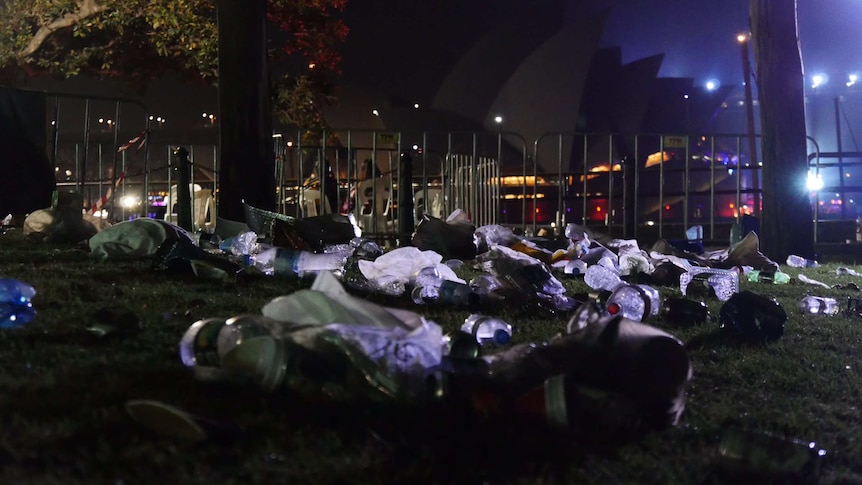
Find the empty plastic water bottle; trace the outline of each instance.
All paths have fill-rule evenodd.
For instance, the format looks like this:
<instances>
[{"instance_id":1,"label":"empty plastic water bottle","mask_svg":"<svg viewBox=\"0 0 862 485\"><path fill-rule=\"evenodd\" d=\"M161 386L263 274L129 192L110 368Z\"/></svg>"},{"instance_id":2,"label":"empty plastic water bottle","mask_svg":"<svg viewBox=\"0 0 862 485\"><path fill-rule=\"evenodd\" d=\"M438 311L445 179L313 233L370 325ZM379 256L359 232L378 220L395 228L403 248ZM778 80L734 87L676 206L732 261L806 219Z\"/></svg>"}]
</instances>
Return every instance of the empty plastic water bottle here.
<instances>
[{"instance_id":1,"label":"empty plastic water bottle","mask_svg":"<svg viewBox=\"0 0 862 485\"><path fill-rule=\"evenodd\" d=\"M250 231L222 240L219 246L222 251L230 253L234 255L239 256L254 254L260 250L260 246L257 241L258 237L256 233L252 231Z\"/></svg>"},{"instance_id":2,"label":"empty plastic water bottle","mask_svg":"<svg viewBox=\"0 0 862 485\"><path fill-rule=\"evenodd\" d=\"M786 263L788 266L800 268L807 268L818 267L819 263L815 260L807 259L801 256L795 255L789 255L787 258Z\"/></svg>"},{"instance_id":3,"label":"empty plastic water bottle","mask_svg":"<svg viewBox=\"0 0 862 485\"><path fill-rule=\"evenodd\" d=\"M856 271L851 268L845 267L839 267L837 268L836 269L836 275L840 276L844 275L857 276L862 276L859 272Z\"/></svg>"},{"instance_id":4,"label":"empty plastic water bottle","mask_svg":"<svg viewBox=\"0 0 862 485\"><path fill-rule=\"evenodd\" d=\"M695 297L707 297L714 293L717 298L722 301L728 300L731 296L739 291L739 277L737 271L705 267L692 267L690 270L680 275L680 288L684 296Z\"/></svg>"},{"instance_id":5,"label":"empty plastic water bottle","mask_svg":"<svg viewBox=\"0 0 862 485\"><path fill-rule=\"evenodd\" d=\"M416 286L412 291L411 296L415 304L436 303L458 306L468 306L477 305L480 301L480 295L474 292L469 285L451 280L441 280L439 285Z\"/></svg>"},{"instance_id":6,"label":"empty plastic water bottle","mask_svg":"<svg viewBox=\"0 0 862 485\"><path fill-rule=\"evenodd\" d=\"M826 450L819 447L815 442L784 437L767 433L741 429L736 427L730 427L723 431L719 445L719 462L722 472L737 481L764 483L817 483L821 465L827 454Z\"/></svg>"},{"instance_id":7,"label":"empty plastic water bottle","mask_svg":"<svg viewBox=\"0 0 862 485\"><path fill-rule=\"evenodd\" d=\"M588 267L587 263L585 261L578 259L574 259L567 262L564 269L565 274L573 277L578 276L584 276Z\"/></svg>"},{"instance_id":8,"label":"empty plastic water bottle","mask_svg":"<svg viewBox=\"0 0 862 485\"><path fill-rule=\"evenodd\" d=\"M248 266L253 266L265 274L270 275L279 275L303 277L316 274L322 271L341 271L345 264L347 255L343 253L325 253L319 254L306 251L270 247L263 250L256 254L246 255L245 261Z\"/></svg>"},{"instance_id":9,"label":"empty plastic water bottle","mask_svg":"<svg viewBox=\"0 0 862 485\"><path fill-rule=\"evenodd\" d=\"M617 286L608 298L605 306L608 313L612 315L621 315L625 318L635 321L640 322L652 316L657 315L660 307L660 296L658 290L647 285L641 284L632 285L625 284Z\"/></svg>"},{"instance_id":10,"label":"empty plastic water bottle","mask_svg":"<svg viewBox=\"0 0 862 485\"><path fill-rule=\"evenodd\" d=\"M837 301L835 298L814 296L808 295L803 298L800 303L800 308L804 313L834 315L839 312L839 306Z\"/></svg>"},{"instance_id":11,"label":"empty plastic water bottle","mask_svg":"<svg viewBox=\"0 0 862 485\"><path fill-rule=\"evenodd\" d=\"M588 266L584 276L584 280L587 285L594 289L601 290L612 291L618 286L623 283L620 277L619 273L605 266L598 264Z\"/></svg>"},{"instance_id":12,"label":"empty plastic water bottle","mask_svg":"<svg viewBox=\"0 0 862 485\"><path fill-rule=\"evenodd\" d=\"M0 328L6 328L15 327L32 321L35 317L36 312L33 308L31 300L35 293L35 289L31 286L17 280L8 278L0 279Z\"/></svg>"},{"instance_id":13,"label":"empty plastic water bottle","mask_svg":"<svg viewBox=\"0 0 862 485\"><path fill-rule=\"evenodd\" d=\"M465 321L461 328L461 331L472 334L477 341L482 345L492 344L501 345L507 344L511 340L512 330L512 326L506 322L500 319L480 314L471 314Z\"/></svg>"}]
</instances>

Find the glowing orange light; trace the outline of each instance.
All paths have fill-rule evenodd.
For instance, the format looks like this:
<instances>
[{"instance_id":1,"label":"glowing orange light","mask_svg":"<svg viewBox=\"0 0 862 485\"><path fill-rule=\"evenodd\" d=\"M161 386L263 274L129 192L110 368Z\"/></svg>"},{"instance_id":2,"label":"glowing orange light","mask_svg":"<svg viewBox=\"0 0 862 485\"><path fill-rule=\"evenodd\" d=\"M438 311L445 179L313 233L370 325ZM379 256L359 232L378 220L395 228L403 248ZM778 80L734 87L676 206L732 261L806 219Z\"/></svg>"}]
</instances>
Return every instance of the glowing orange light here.
<instances>
[{"instance_id":1,"label":"glowing orange light","mask_svg":"<svg viewBox=\"0 0 862 485\"><path fill-rule=\"evenodd\" d=\"M596 212L601 212L602 210L601 206L596 206Z\"/></svg>"},{"instance_id":2,"label":"glowing orange light","mask_svg":"<svg viewBox=\"0 0 862 485\"><path fill-rule=\"evenodd\" d=\"M732 209L735 207L734 203L730 203L729 205L728 203L728 207Z\"/></svg>"}]
</instances>

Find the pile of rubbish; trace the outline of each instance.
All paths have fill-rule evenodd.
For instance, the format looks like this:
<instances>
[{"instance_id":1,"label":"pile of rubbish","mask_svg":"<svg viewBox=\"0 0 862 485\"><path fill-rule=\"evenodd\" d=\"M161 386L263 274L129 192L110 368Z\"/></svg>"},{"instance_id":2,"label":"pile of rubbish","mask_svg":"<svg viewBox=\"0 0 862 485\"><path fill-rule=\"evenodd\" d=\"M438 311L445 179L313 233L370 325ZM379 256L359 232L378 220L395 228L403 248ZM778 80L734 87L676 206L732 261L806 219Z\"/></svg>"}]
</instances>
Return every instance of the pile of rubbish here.
<instances>
[{"instance_id":1,"label":"pile of rubbish","mask_svg":"<svg viewBox=\"0 0 862 485\"><path fill-rule=\"evenodd\" d=\"M760 344L781 339L788 315L775 298L740 289L740 278L767 284L785 284L795 279L759 251L755 232L724 250L694 253L661 240L645 251L635 241L597 236L578 224L568 224L560 237L525 237L502 225L476 226L458 209L444 220L425 215L415 230L411 245L384 251L377 242L364 238L351 215L330 215L274 221L270 234L258 234L247 227L228 235L191 234L162 220L138 219L103 228L87 240L91 254L98 260L150 257L157 269L194 272L198 277L228 279L259 276L314 279L309 288L272 299L259 313L204 319L192 324L180 340L180 357L199 380L255 384L266 392L288 392L316 399L449 407L490 420L502 417L528 419L585 436L627 435L677 424L685 408L686 388L693 371L682 341L647 322L658 319L671 325L694 325L713 320L705 301L720 300L718 328L741 342ZM514 325L494 316L502 306L535 309L565 322L564 330L549 341L512 344ZM438 324L413 311L377 305L359 296L370 292L410 300L418 310L429 304L465 308L470 314L457 331L446 335ZM2 304L3 327L31 320L33 289L19 282L4 282L10 300ZM799 304L803 313L834 315L841 311L859 316L860 308L849 303L844 311L834 298L809 294ZM584 294L569 294L562 280L580 278L591 290ZM817 262L791 255L785 263L791 268L815 267ZM658 287L678 288L682 296L662 298ZM830 287L798 273L795 280L819 287ZM458 274L476 274L468 282ZM10 315L19 315L19 322L10 323Z\"/></svg>"}]
</instances>

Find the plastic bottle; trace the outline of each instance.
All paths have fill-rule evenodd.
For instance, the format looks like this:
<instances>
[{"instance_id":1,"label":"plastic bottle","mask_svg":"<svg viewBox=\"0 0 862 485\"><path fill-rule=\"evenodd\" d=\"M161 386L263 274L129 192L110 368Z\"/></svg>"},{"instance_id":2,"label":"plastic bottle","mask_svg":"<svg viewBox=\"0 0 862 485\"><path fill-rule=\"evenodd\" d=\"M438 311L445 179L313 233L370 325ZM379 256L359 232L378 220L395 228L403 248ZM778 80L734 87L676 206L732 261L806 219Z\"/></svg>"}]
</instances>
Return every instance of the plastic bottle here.
<instances>
[{"instance_id":1,"label":"plastic bottle","mask_svg":"<svg viewBox=\"0 0 862 485\"><path fill-rule=\"evenodd\" d=\"M224 239L219 245L221 250L237 256L241 256L253 254L259 251L260 247L257 241L258 237L256 233L252 231L249 231L236 236Z\"/></svg>"},{"instance_id":2,"label":"plastic bottle","mask_svg":"<svg viewBox=\"0 0 862 485\"><path fill-rule=\"evenodd\" d=\"M680 275L680 288L684 296L705 298L713 294L721 301L727 301L731 296L739 291L739 277L737 271L705 267L699 267L695 266L688 271Z\"/></svg>"},{"instance_id":3,"label":"plastic bottle","mask_svg":"<svg viewBox=\"0 0 862 485\"><path fill-rule=\"evenodd\" d=\"M479 314L471 314L465 321L460 330L470 334L482 345L494 344L497 345L504 345L510 342L513 329L511 325L504 321L496 318Z\"/></svg>"},{"instance_id":4,"label":"plastic bottle","mask_svg":"<svg viewBox=\"0 0 862 485\"><path fill-rule=\"evenodd\" d=\"M647 285L641 284L632 285L625 284L618 285L608 298L605 306L607 312L611 315L621 315L625 318L639 322L653 316L657 315L660 307L660 296L658 290Z\"/></svg>"},{"instance_id":5,"label":"plastic bottle","mask_svg":"<svg viewBox=\"0 0 862 485\"><path fill-rule=\"evenodd\" d=\"M821 297L808 295L803 298L800 303L800 308L804 313L834 315L838 313L840 309L838 302L835 298L827 297Z\"/></svg>"},{"instance_id":6,"label":"plastic bottle","mask_svg":"<svg viewBox=\"0 0 862 485\"><path fill-rule=\"evenodd\" d=\"M265 274L270 275L279 275L303 277L316 274L322 271L339 271L343 269L346 259L345 255L340 253L325 253L319 254L305 251L282 248L267 248L256 254L247 255L245 261L248 266L253 266Z\"/></svg>"},{"instance_id":7,"label":"plastic bottle","mask_svg":"<svg viewBox=\"0 0 862 485\"><path fill-rule=\"evenodd\" d=\"M683 298L668 297L664 301L660 313L660 318L665 322L681 325L691 325L706 323L710 317L709 308L704 302Z\"/></svg>"},{"instance_id":8,"label":"plastic bottle","mask_svg":"<svg viewBox=\"0 0 862 485\"><path fill-rule=\"evenodd\" d=\"M745 290L732 296L721 308L719 312L719 328L749 342L756 343L775 341L783 335L787 314L776 299Z\"/></svg>"},{"instance_id":9,"label":"plastic bottle","mask_svg":"<svg viewBox=\"0 0 862 485\"><path fill-rule=\"evenodd\" d=\"M735 427L728 427L722 434L719 445L719 463L723 473L736 480L746 480L752 483L817 483L822 462L827 454L826 450L819 447L815 442L782 437L768 433L745 430Z\"/></svg>"},{"instance_id":10,"label":"plastic bottle","mask_svg":"<svg viewBox=\"0 0 862 485\"><path fill-rule=\"evenodd\" d=\"M471 287L466 284L449 280L441 280L439 286L430 285L421 287L417 286L412 291L411 296L415 304L436 303L457 306L472 306L480 303L480 295L472 291Z\"/></svg>"},{"instance_id":11,"label":"plastic bottle","mask_svg":"<svg viewBox=\"0 0 862 485\"><path fill-rule=\"evenodd\" d=\"M747 275L750 282L778 284L786 284L790 282L791 278L789 274L779 271L770 271L752 270Z\"/></svg>"},{"instance_id":12,"label":"plastic bottle","mask_svg":"<svg viewBox=\"0 0 862 485\"><path fill-rule=\"evenodd\" d=\"M565 274L573 277L580 276L584 276L588 267L587 263L585 261L578 259L568 260L564 268Z\"/></svg>"},{"instance_id":13,"label":"plastic bottle","mask_svg":"<svg viewBox=\"0 0 862 485\"><path fill-rule=\"evenodd\" d=\"M35 294L35 289L31 286L17 280L8 278L0 279L0 328L10 328L25 324L31 321L35 318L36 312L32 305L31 300Z\"/></svg>"},{"instance_id":14,"label":"plastic bottle","mask_svg":"<svg viewBox=\"0 0 862 485\"><path fill-rule=\"evenodd\" d=\"M799 268L807 268L818 267L819 265L818 261L807 259L797 255L790 255L787 257L786 264L789 266Z\"/></svg>"},{"instance_id":15,"label":"plastic bottle","mask_svg":"<svg viewBox=\"0 0 862 485\"><path fill-rule=\"evenodd\" d=\"M585 273L584 278L585 283L593 289L600 290L612 291L618 286L623 283L618 273L602 265L595 264L588 267Z\"/></svg>"},{"instance_id":16,"label":"plastic bottle","mask_svg":"<svg viewBox=\"0 0 862 485\"><path fill-rule=\"evenodd\" d=\"M487 274L483 274L477 276L470 280L468 284L472 291L483 297L492 297L496 296L495 292L501 289L504 286L493 275Z\"/></svg>"}]
</instances>

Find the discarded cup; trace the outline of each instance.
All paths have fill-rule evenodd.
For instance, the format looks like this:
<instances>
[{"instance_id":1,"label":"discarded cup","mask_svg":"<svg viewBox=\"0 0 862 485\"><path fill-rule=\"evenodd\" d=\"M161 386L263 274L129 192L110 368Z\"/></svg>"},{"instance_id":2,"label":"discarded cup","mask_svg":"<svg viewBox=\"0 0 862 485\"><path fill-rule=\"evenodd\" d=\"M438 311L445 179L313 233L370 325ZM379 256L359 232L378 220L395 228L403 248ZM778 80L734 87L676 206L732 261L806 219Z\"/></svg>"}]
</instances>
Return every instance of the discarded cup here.
<instances>
[{"instance_id":1,"label":"discarded cup","mask_svg":"<svg viewBox=\"0 0 862 485\"><path fill-rule=\"evenodd\" d=\"M471 314L465 321L460 330L471 335L482 345L504 345L510 342L512 333L512 327L509 323L497 318L479 314Z\"/></svg>"},{"instance_id":2,"label":"discarded cup","mask_svg":"<svg viewBox=\"0 0 862 485\"><path fill-rule=\"evenodd\" d=\"M665 322L681 325L693 325L705 323L710 319L709 307L703 302L685 298L668 297L664 301L660 313L660 318Z\"/></svg>"},{"instance_id":3,"label":"discarded cup","mask_svg":"<svg viewBox=\"0 0 862 485\"><path fill-rule=\"evenodd\" d=\"M757 343L775 341L783 335L787 314L776 299L766 296L757 294L747 290L734 295L726 302L722 306L719 313L719 327L724 330L748 342Z\"/></svg>"},{"instance_id":4,"label":"discarded cup","mask_svg":"<svg viewBox=\"0 0 862 485\"><path fill-rule=\"evenodd\" d=\"M813 314L819 314L834 315L839 312L839 306L837 301L835 298L814 296L808 295L803 298L800 303L800 308L804 313Z\"/></svg>"}]
</instances>

